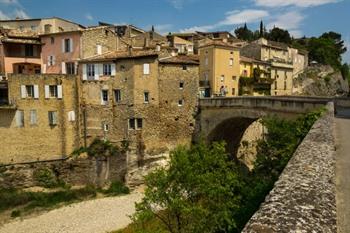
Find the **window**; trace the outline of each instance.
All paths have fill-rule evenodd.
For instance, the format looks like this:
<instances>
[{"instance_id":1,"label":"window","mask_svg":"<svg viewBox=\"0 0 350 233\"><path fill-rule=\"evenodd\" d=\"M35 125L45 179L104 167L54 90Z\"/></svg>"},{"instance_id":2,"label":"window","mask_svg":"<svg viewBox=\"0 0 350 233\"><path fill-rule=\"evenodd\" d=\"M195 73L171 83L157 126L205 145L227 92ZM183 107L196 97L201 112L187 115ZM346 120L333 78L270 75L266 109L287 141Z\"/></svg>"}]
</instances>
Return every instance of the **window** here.
<instances>
[{"instance_id":1,"label":"window","mask_svg":"<svg viewBox=\"0 0 350 233\"><path fill-rule=\"evenodd\" d=\"M132 118L131 119L130 118L128 123L129 127L129 130L142 129L143 127L143 119L141 118Z\"/></svg>"},{"instance_id":2,"label":"window","mask_svg":"<svg viewBox=\"0 0 350 233\"><path fill-rule=\"evenodd\" d=\"M57 111L49 111L48 114L49 125L52 126L57 125Z\"/></svg>"},{"instance_id":3,"label":"window","mask_svg":"<svg viewBox=\"0 0 350 233\"><path fill-rule=\"evenodd\" d=\"M146 75L150 74L150 64L149 63L145 63L144 65L143 63L143 74Z\"/></svg>"},{"instance_id":4,"label":"window","mask_svg":"<svg viewBox=\"0 0 350 233\"><path fill-rule=\"evenodd\" d=\"M232 88L232 95L235 95L235 88Z\"/></svg>"},{"instance_id":5,"label":"window","mask_svg":"<svg viewBox=\"0 0 350 233\"><path fill-rule=\"evenodd\" d=\"M87 76L89 80L94 80L95 76L95 68L94 64L87 64Z\"/></svg>"},{"instance_id":6,"label":"window","mask_svg":"<svg viewBox=\"0 0 350 233\"><path fill-rule=\"evenodd\" d=\"M55 65L55 57L53 55L49 55L51 56L48 56L48 66L51 66Z\"/></svg>"},{"instance_id":7,"label":"window","mask_svg":"<svg viewBox=\"0 0 350 233\"><path fill-rule=\"evenodd\" d=\"M104 105L108 104L109 98L108 94L108 90L102 90L101 93L101 97L102 99L101 104Z\"/></svg>"},{"instance_id":8,"label":"window","mask_svg":"<svg viewBox=\"0 0 350 233\"><path fill-rule=\"evenodd\" d=\"M30 110L30 125L36 125L37 123L37 111L35 110Z\"/></svg>"},{"instance_id":9,"label":"window","mask_svg":"<svg viewBox=\"0 0 350 233\"><path fill-rule=\"evenodd\" d=\"M66 64L65 62L66 68L66 74L70 74L71 75L75 74L75 64L72 62L67 62Z\"/></svg>"},{"instance_id":10,"label":"window","mask_svg":"<svg viewBox=\"0 0 350 233\"><path fill-rule=\"evenodd\" d=\"M221 82L224 82L225 79L224 75L221 75Z\"/></svg>"},{"instance_id":11,"label":"window","mask_svg":"<svg viewBox=\"0 0 350 233\"><path fill-rule=\"evenodd\" d=\"M284 78L286 81L287 77L287 71L285 71L284 74Z\"/></svg>"},{"instance_id":12,"label":"window","mask_svg":"<svg viewBox=\"0 0 350 233\"><path fill-rule=\"evenodd\" d=\"M112 67L112 65L110 64L103 64L103 75L108 76L110 76L112 72L111 73Z\"/></svg>"},{"instance_id":13,"label":"window","mask_svg":"<svg viewBox=\"0 0 350 233\"><path fill-rule=\"evenodd\" d=\"M229 61L229 65L232 66L233 66L233 58L230 58Z\"/></svg>"},{"instance_id":14,"label":"window","mask_svg":"<svg viewBox=\"0 0 350 233\"><path fill-rule=\"evenodd\" d=\"M183 65L182 68L183 70L187 70L187 66L185 65Z\"/></svg>"},{"instance_id":15,"label":"window","mask_svg":"<svg viewBox=\"0 0 350 233\"><path fill-rule=\"evenodd\" d=\"M274 82L275 86L275 90L277 90L277 80Z\"/></svg>"},{"instance_id":16,"label":"window","mask_svg":"<svg viewBox=\"0 0 350 233\"><path fill-rule=\"evenodd\" d=\"M19 110L17 111L16 112L16 123L17 127L24 127L24 112L23 110Z\"/></svg>"},{"instance_id":17,"label":"window","mask_svg":"<svg viewBox=\"0 0 350 233\"><path fill-rule=\"evenodd\" d=\"M51 44L54 44L55 40L54 36L53 38L52 36L50 39Z\"/></svg>"},{"instance_id":18,"label":"window","mask_svg":"<svg viewBox=\"0 0 350 233\"><path fill-rule=\"evenodd\" d=\"M205 57L205 64L207 67L208 63L208 57Z\"/></svg>"},{"instance_id":19,"label":"window","mask_svg":"<svg viewBox=\"0 0 350 233\"><path fill-rule=\"evenodd\" d=\"M237 80L237 76L232 76L232 80L235 81Z\"/></svg>"},{"instance_id":20,"label":"window","mask_svg":"<svg viewBox=\"0 0 350 233\"><path fill-rule=\"evenodd\" d=\"M137 118L136 121L137 124L136 125L137 129L142 129L143 125L143 119L141 118Z\"/></svg>"},{"instance_id":21,"label":"window","mask_svg":"<svg viewBox=\"0 0 350 233\"><path fill-rule=\"evenodd\" d=\"M284 81L284 90L287 90L287 81Z\"/></svg>"},{"instance_id":22,"label":"window","mask_svg":"<svg viewBox=\"0 0 350 233\"><path fill-rule=\"evenodd\" d=\"M178 99L178 106L183 106L184 101L182 100L184 99L180 99L179 101Z\"/></svg>"},{"instance_id":23,"label":"window","mask_svg":"<svg viewBox=\"0 0 350 233\"><path fill-rule=\"evenodd\" d=\"M123 65L121 65L120 68L121 71L125 71L125 66Z\"/></svg>"},{"instance_id":24,"label":"window","mask_svg":"<svg viewBox=\"0 0 350 233\"><path fill-rule=\"evenodd\" d=\"M46 24L45 23L44 28L45 33L50 33L51 31L52 25L50 24Z\"/></svg>"},{"instance_id":25,"label":"window","mask_svg":"<svg viewBox=\"0 0 350 233\"><path fill-rule=\"evenodd\" d=\"M58 96L58 94L57 85L49 85L49 97L52 98L57 98Z\"/></svg>"},{"instance_id":26,"label":"window","mask_svg":"<svg viewBox=\"0 0 350 233\"><path fill-rule=\"evenodd\" d=\"M27 98L34 98L34 86L32 85L27 85L25 86L26 88L26 94Z\"/></svg>"},{"instance_id":27,"label":"window","mask_svg":"<svg viewBox=\"0 0 350 233\"><path fill-rule=\"evenodd\" d=\"M71 49L71 39L67 38L69 39L64 39L64 52L69 53L67 52L72 52Z\"/></svg>"},{"instance_id":28,"label":"window","mask_svg":"<svg viewBox=\"0 0 350 233\"><path fill-rule=\"evenodd\" d=\"M25 56L30 56L30 57L34 56L34 46L31 44L26 44L25 47Z\"/></svg>"},{"instance_id":29,"label":"window","mask_svg":"<svg viewBox=\"0 0 350 233\"><path fill-rule=\"evenodd\" d=\"M149 92L144 92L144 103L149 103Z\"/></svg>"},{"instance_id":30,"label":"window","mask_svg":"<svg viewBox=\"0 0 350 233\"><path fill-rule=\"evenodd\" d=\"M135 119L133 118L131 119L129 119L129 129L135 129Z\"/></svg>"},{"instance_id":31,"label":"window","mask_svg":"<svg viewBox=\"0 0 350 233\"><path fill-rule=\"evenodd\" d=\"M179 86L180 89L183 89L184 87L184 82L182 81L180 81Z\"/></svg>"},{"instance_id":32,"label":"window","mask_svg":"<svg viewBox=\"0 0 350 233\"><path fill-rule=\"evenodd\" d=\"M37 30L37 26L32 25L31 28L32 31L36 31Z\"/></svg>"},{"instance_id":33,"label":"window","mask_svg":"<svg viewBox=\"0 0 350 233\"><path fill-rule=\"evenodd\" d=\"M103 127L103 131L107 132L108 130L109 132L109 125L107 123L103 123L102 126Z\"/></svg>"},{"instance_id":34,"label":"window","mask_svg":"<svg viewBox=\"0 0 350 233\"><path fill-rule=\"evenodd\" d=\"M117 90L114 90L115 101L116 103L121 102L121 98L122 100L121 95L121 90L119 89L115 89Z\"/></svg>"}]
</instances>

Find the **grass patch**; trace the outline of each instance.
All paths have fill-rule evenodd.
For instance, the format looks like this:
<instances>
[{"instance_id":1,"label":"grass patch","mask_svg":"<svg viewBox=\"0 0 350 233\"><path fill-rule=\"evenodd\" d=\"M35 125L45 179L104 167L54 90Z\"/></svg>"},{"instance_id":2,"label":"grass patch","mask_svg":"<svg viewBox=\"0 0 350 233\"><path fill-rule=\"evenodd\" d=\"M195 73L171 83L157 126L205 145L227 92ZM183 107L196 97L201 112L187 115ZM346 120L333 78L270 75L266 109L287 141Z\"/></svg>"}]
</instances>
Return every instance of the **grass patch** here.
<instances>
[{"instance_id":1,"label":"grass patch","mask_svg":"<svg viewBox=\"0 0 350 233\"><path fill-rule=\"evenodd\" d=\"M129 188L125 186L122 182L119 181L115 181L114 183L113 181L107 190L101 190L100 192L106 195L111 196L115 196L123 194L129 194L130 192Z\"/></svg>"}]
</instances>

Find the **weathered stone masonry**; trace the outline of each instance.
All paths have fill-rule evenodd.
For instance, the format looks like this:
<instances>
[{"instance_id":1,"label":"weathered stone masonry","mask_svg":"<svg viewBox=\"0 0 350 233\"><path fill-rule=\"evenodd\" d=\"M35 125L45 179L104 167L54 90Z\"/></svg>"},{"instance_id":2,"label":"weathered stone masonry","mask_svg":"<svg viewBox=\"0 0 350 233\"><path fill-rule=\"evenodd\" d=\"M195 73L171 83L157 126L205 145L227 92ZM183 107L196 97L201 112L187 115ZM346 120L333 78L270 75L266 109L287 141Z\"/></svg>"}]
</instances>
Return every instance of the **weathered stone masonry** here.
<instances>
[{"instance_id":1,"label":"weathered stone masonry","mask_svg":"<svg viewBox=\"0 0 350 233\"><path fill-rule=\"evenodd\" d=\"M336 219L335 160L335 146L334 137L332 133L334 128L334 108L332 102L328 106L328 112L316 122L308 134L298 148L281 175L270 194L266 197L265 201L247 224L242 232L247 232L251 233L258 232L331 232L337 232Z\"/></svg>"}]
</instances>

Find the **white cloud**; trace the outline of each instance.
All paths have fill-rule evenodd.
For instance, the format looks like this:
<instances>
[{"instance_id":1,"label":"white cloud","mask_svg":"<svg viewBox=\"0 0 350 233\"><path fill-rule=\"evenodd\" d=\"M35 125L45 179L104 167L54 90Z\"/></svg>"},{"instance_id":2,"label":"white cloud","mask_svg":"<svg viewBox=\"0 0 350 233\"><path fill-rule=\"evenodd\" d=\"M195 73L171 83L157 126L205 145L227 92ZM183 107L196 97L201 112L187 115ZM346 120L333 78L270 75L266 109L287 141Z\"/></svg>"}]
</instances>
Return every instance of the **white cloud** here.
<instances>
[{"instance_id":1,"label":"white cloud","mask_svg":"<svg viewBox=\"0 0 350 233\"><path fill-rule=\"evenodd\" d=\"M330 3L334 3L339 2L344 0L254 0L256 5L260 6L269 7L279 7L290 6L305 7L309 7L327 4Z\"/></svg>"},{"instance_id":2,"label":"white cloud","mask_svg":"<svg viewBox=\"0 0 350 233\"><path fill-rule=\"evenodd\" d=\"M184 0L169 0L169 1L174 8L179 10L183 8L184 2Z\"/></svg>"},{"instance_id":3,"label":"white cloud","mask_svg":"<svg viewBox=\"0 0 350 233\"><path fill-rule=\"evenodd\" d=\"M0 10L0 20L7 20L11 18Z\"/></svg>"},{"instance_id":4,"label":"white cloud","mask_svg":"<svg viewBox=\"0 0 350 233\"><path fill-rule=\"evenodd\" d=\"M264 10L248 9L249 10L237 11L231 11L226 13L226 17L223 21L219 22L219 25L233 25L245 23L255 22L264 18L270 15L269 14L268 12Z\"/></svg>"},{"instance_id":5,"label":"white cloud","mask_svg":"<svg viewBox=\"0 0 350 233\"><path fill-rule=\"evenodd\" d=\"M19 4L17 0L0 0L0 3L9 5L14 4Z\"/></svg>"},{"instance_id":6,"label":"white cloud","mask_svg":"<svg viewBox=\"0 0 350 233\"><path fill-rule=\"evenodd\" d=\"M216 25L207 25L203 26L192 26L194 27L186 28L179 31L183 33L189 32L193 32L197 31L206 32L214 29L218 26Z\"/></svg>"},{"instance_id":7,"label":"white cloud","mask_svg":"<svg viewBox=\"0 0 350 233\"><path fill-rule=\"evenodd\" d=\"M154 25L155 31L161 34L163 34L163 35L168 33L173 27L173 25L171 24L157 24L159 25Z\"/></svg>"},{"instance_id":8,"label":"white cloud","mask_svg":"<svg viewBox=\"0 0 350 233\"><path fill-rule=\"evenodd\" d=\"M16 19L17 17L22 19L26 19L30 18L26 12L24 10L20 9L15 9L14 13L13 14L13 15Z\"/></svg>"},{"instance_id":9,"label":"white cloud","mask_svg":"<svg viewBox=\"0 0 350 233\"><path fill-rule=\"evenodd\" d=\"M94 20L93 16L89 13L86 13L85 16L86 19L90 21Z\"/></svg>"},{"instance_id":10,"label":"white cloud","mask_svg":"<svg viewBox=\"0 0 350 233\"><path fill-rule=\"evenodd\" d=\"M275 26L283 29L290 30L295 30L299 28L301 24L305 17L298 11L291 11L284 13L280 14L273 18L267 26L268 28L272 28Z\"/></svg>"},{"instance_id":11,"label":"white cloud","mask_svg":"<svg viewBox=\"0 0 350 233\"><path fill-rule=\"evenodd\" d=\"M183 32L187 32L202 31L206 32L223 26L232 25L236 25L244 23L248 23L260 21L260 20L269 16L269 14L266 10L246 9L248 10L236 11L238 10L232 11L230 11L225 13L226 17L221 21L218 22L211 25L195 26L181 30L179 31Z\"/></svg>"}]
</instances>

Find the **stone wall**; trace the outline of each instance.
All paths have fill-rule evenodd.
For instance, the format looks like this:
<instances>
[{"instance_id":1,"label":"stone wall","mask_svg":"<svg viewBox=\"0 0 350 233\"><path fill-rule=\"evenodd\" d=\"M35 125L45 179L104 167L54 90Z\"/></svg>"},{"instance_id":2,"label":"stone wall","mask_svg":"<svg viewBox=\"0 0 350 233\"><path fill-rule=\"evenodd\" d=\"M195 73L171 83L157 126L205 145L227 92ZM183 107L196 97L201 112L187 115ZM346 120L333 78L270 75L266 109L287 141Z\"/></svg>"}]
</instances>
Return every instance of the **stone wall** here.
<instances>
[{"instance_id":1,"label":"stone wall","mask_svg":"<svg viewBox=\"0 0 350 233\"><path fill-rule=\"evenodd\" d=\"M332 133L334 129L334 113L333 104L328 104L328 112L317 121L299 146L270 193L266 198L265 201L247 224L242 232L247 232L251 233L258 232L337 232L336 220L335 159L335 145L334 138Z\"/></svg>"},{"instance_id":2,"label":"stone wall","mask_svg":"<svg viewBox=\"0 0 350 233\"><path fill-rule=\"evenodd\" d=\"M102 186L111 181L120 181L124 182L127 169L126 166L126 154L120 154L111 157L89 158L76 158L48 161L44 161L10 165L4 166L0 166L0 188L27 188L41 185L35 173L40 170L48 170L55 178L57 182L59 180L71 185L83 185L92 184L98 186Z\"/></svg>"},{"instance_id":3,"label":"stone wall","mask_svg":"<svg viewBox=\"0 0 350 233\"><path fill-rule=\"evenodd\" d=\"M4 164L42 160L55 159L67 157L74 149L79 148L78 125L78 115L77 113L78 105L76 76L70 75L55 75L51 74L33 75L23 75L19 74L9 76L8 84L9 88L9 98L14 105L13 108L0 108L0 134L1 142L0 163ZM45 98L45 85L61 85L62 89L62 98ZM21 85L37 85L38 89L38 97L21 97ZM57 112L57 125L50 125L48 114L49 110ZM16 117L19 111L23 111L24 115L24 123L22 127L19 126ZM32 124L30 114L32 110L36 110L37 121ZM75 112L75 119L70 119L69 114Z\"/></svg>"}]
</instances>

